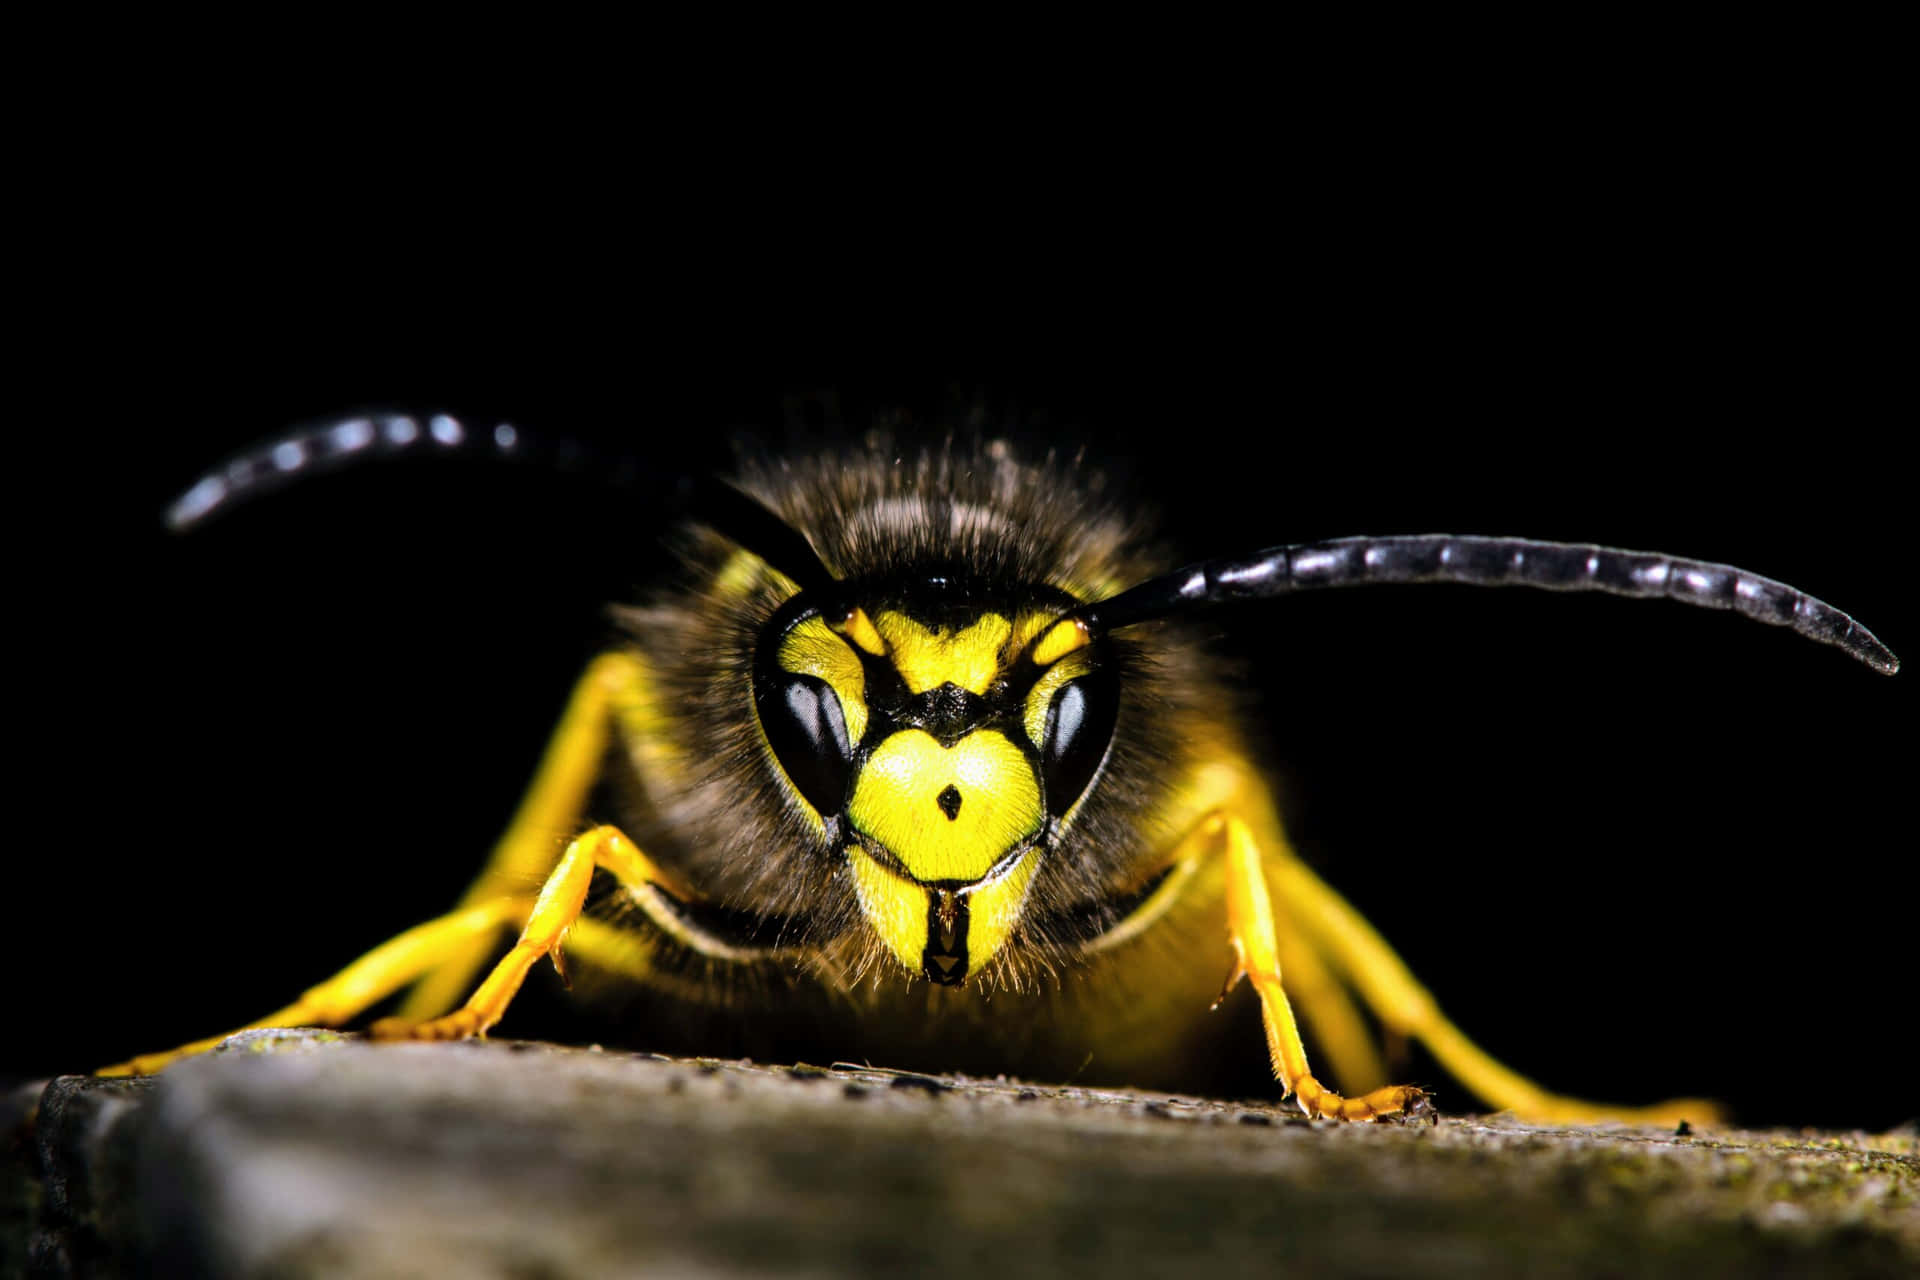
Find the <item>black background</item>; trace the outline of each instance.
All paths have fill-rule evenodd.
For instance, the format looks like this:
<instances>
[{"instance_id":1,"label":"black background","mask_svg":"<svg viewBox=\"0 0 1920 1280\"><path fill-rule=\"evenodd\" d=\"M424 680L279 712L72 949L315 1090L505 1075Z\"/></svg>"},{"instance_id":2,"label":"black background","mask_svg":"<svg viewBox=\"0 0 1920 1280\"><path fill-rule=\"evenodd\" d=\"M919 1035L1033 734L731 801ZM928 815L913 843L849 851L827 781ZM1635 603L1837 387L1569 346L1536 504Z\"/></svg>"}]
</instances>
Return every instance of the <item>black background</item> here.
<instances>
[{"instance_id":1,"label":"black background","mask_svg":"<svg viewBox=\"0 0 1920 1280\"><path fill-rule=\"evenodd\" d=\"M36 744L14 863L12 1017L1 1071L18 1076L82 1069L241 1023L456 898L515 803L574 676L609 635L603 604L636 597L663 566L657 513L562 476L410 462L314 482L174 539L157 514L204 467L282 427L366 405L442 409L642 452L665 471L726 465L728 435L745 428L777 444L887 420L903 442L942 437L968 405L1022 441L1076 443L1163 512L1166 533L1190 558L1342 534L1448 530L1587 540L1732 562L1814 591L1914 655L1910 469L1891 452L1912 429L1910 397L1892 401L1894 338L1875 315L1874 181L1814 144L1694 167L1687 154L1623 156L1592 141L1558 164L1532 148L1422 162L1415 146L1367 184L1301 183L1286 200L1196 185L1166 220L1119 198L1061 212L998 208L992 231L861 209L862 235L816 240L771 199L717 216L617 201L590 222L515 226L384 194L279 224L264 206L138 223L124 267L87 274L83 301L49 326L43 460L21 468L39 512L22 544L32 608L22 675ZM1717 1095L1751 1122L1891 1126L1914 1112L1896 1045L1910 1016L1915 887L1911 807L1914 674L1887 679L1783 631L1663 603L1440 588L1329 593L1217 616L1222 651L1245 659L1296 840L1490 1050L1559 1090L1626 1101ZM1412 1070L1457 1108L1469 1101L1416 1057Z\"/></svg>"}]
</instances>

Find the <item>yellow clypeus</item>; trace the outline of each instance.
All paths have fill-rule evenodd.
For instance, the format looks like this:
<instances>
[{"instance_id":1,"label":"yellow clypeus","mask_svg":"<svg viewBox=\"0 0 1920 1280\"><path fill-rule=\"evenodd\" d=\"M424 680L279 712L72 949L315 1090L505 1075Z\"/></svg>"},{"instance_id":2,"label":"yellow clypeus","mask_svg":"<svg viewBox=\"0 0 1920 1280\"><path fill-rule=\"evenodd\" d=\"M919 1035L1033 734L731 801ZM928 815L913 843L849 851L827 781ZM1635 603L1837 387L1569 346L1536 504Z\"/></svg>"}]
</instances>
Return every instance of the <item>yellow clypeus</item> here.
<instances>
[{"instance_id":1,"label":"yellow clypeus","mask_svg":"<svg viewBox=\"0 0 1920 1280\"><path fill-rule=\"evenodd\" d=\"M847 814L855 832L884 847L910 876L922 882L971 882L984 878L1011 849L1040 830L1044 818L1039 787L1026 755L997 730L978 730L946 749L923 730L909 729L890 736L873 753L861 770Z\"/></svg>"}]
</instances>

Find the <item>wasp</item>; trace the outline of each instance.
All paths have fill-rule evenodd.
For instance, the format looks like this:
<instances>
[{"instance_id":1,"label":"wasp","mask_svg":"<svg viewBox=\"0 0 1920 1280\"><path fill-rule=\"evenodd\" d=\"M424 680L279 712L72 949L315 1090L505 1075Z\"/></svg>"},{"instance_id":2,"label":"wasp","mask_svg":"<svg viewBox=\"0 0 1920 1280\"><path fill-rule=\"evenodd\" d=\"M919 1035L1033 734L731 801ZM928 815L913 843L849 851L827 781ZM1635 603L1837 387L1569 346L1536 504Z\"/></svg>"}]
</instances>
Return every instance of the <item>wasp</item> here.
<instances>
[{"instance_id":1,"label":"wasp","mask_svg":"<svg viewBox=\"0 0 1920 1280\"><path fill-rule=\"evenodd\" d=\"M1292 849L1228 676L1210 658L1196 620L1222 607L1324 588L1442 582L1670 599L1788 627L1891 675L1899 662L1864 626L1807 593L1733 566L1593 545L1486 536L1354 536L1175 566L1157 551L1141 514L1071 465L994 443L902 452L880 445L808 456L748 458L730 481L692 484L679 578L618 615L623 637L581 676L526 796L483 870L453 911L403 932L252 1026L345 1025L396 995L400 1010L369 1027L374 1039L482 1038L507 1015L530 972L543 961L749 1017L772 1003L842 1019L867 1051L1061 1076L1094 1059L1108 1078L1155 1083L1217 1047L1208 1011L1243 980L1254 989L1274 1076L1306 1115L1351 1121L1417 1115L1430 1108L1426 1089L1389 1082L1378 1030L1415 1041L1490 1106L1542 1121L1711 1119L1714 1104L1693 1098L1628 1109L1559 1096L1501 1064L1457 1027L1384 938ZM475 430L448 415L361 416L286 435L206 476L170 513L182 529L294 478L409 448L521 448L514 429ZM105 1069L143 1074L218 1043L218 1036ZM1302 1024L1341 1091L1322 1081L1308 1058Z\"/></svg>"}]
</instances>

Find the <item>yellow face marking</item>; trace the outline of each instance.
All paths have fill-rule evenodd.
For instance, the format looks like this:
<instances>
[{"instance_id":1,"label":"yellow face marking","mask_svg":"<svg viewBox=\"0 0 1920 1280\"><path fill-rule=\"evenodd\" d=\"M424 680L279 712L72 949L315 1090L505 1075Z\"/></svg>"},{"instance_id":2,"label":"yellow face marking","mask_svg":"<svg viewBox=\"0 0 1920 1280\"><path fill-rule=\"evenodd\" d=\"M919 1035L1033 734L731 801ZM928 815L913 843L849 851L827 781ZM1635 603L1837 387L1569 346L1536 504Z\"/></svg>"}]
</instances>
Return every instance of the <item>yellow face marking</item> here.
<instances>
[{"instance_id":1,"label":"yellow face marking","mask_svg":"<svg viewBox=\"0 0 1920 1280\"><path fill-rule=\"evenodd\" d=\"M1011 622L1002 615L989 613L960 631L928 628L898 612L882 611L876 626L902 679L912 693L919 694L949 682L976 694L984 694L1001 669L1003 647L1013 631Z\"/></svg>"},{"instance_id":2,"label":"yellow face marking","mask_svg":"<svg viewBox=\"0 0 1920 1280\"><path fill-rule=\"evenodd\" d=\"M883 656L885 652L885 642L863 610L856 607L848 618L834 628L863 650L875 656Z\"/></svg>"},{"instance_id":3,"label":"yellow face marking","mask_svg":"<svg viewBox=\"0 0 1920 1280\"><path fill-rule=\"evenodd\" d=\"M1002 666L1006 665L1019 655L1036 636L1058 617L1057 610L1031 611L1023 614L1015 621L1012 632L1006 643Z\"/></svg>"},{"instance_id":4,"label":"yellow face marking","mask_svg":"<svg viewBox=\"0 0 1920 1280\"><path fill-rule=\"evenodd\" d=\"M860 743L866 729L868 713L864 697L864 671L858 657L845 641L816 616L806 619L787 633L776 656L777 664L786 671L814 676L826 682L838 698L851 742Z\"/></svg>"},{"instance_id":5,"label":"yellow face marking","mask_svg":"<svg viewBox=\"0 0 1920 1280\"><path fill-rule=\"evenodd\" d=\"M1092 636L1083 620L1068 617L1052 627L1034 649L1033 660L1037 666L1049 666L1071 653L1088 645Z\"/></svg>"},{"instance_id":6,"label":"yellow face marking","mask_svg":"<svg viewBox=\"0 0 1920 1280\"><path fill-rule=\"evenodd\" d=\"M892 734L873 753L861 771L847 813L855 831L885 847L911 876L920 881L974 881L983 878L1014 845L1040 831L1043 819L1039 786L1026 756L997 730L977 730L946 750L923 730L911 729Z\"/></svg>"},{"instance_id":7,"label":"yellow face marking","mask_svg":"<svg viewBox=\"0 0 1920 1280\"><path fill-rule=\"evenodd\" d=\"M970 970L976 971L1000 949L1020 917L1029 885L1039 857L1039 849L1033 849L1024 854L1007 873L965 894L969 906L968 961Z\"/></svg>"},{"instance_id":8,"label":"yellow face marking","mask_svg":"<svg viewBox=\"0 0 1920 1280\"><path fill-rule=\"evenodd\" d=\"M891 873L877 864L866 852L854 846L849 861L858 900L863 913L892 953L911 973L921 973L926 940L929 905L928 890Z\"/></svg>"}]
</instances>

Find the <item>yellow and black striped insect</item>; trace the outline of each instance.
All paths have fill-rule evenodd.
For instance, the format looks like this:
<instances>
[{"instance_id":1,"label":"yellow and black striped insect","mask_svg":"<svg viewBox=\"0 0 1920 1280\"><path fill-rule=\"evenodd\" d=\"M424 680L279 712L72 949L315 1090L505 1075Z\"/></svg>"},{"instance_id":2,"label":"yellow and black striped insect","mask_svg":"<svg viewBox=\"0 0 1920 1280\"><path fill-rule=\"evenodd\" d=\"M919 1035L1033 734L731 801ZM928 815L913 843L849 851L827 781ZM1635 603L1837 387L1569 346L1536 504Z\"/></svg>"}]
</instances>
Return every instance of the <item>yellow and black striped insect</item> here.
<instances>
[{"instance_id":1,"label":"yellow and black striped insect","mask_svg":"<svg viewBox=\"0 0 1920 1280\"><path fill-rule=\"evenodd\" d=\"M1891 673L1896 659L1854 620L1800 591L1729 566L1588 545L1458 536L1346 538L1173 568L1152 550L1138 516L1069 467L990 445L897 455L883 449L749 462L731 484L694 487L683 580L621 615L627 638L589 666L510 830L458 908L378 947L257 1025L341 1025L403 991L400 1015L373 1025L374 1036L436 1039L482 1035L503 1017L530 970L545 957L747 1018L776 1006L847 1024L863 1052L1065 1078L1092 1057L1108 1079L1171 1080L1195 1057L1224 1051L1207 1019L1224 972L1255 987L1275 1074L1306 1113L1357 1120L1423 1110L1423 1090L1389 1083L1372 1022L1420 1042L1477 1097L1533 1118L1705 1119L1712 1106L1692 1099L1628 1110L1560 1098L1512 1072L1466 1039L1369 924L1292 851L1238 717L1233 690L1191 628L1202 610L1321 587L1433 581L1599 591L1725 608L1797 631ZM205 478L174 509L180 527L307 471L429 445L518 449L519 435L498 428L477 437L452 417L359 417L283 438ZM1323 1085L1309 1068L1294 1003L1346 1095ZM211 1039L111 1068L142 1073L212 1045Z\"/></svg>"}]
</instances>

